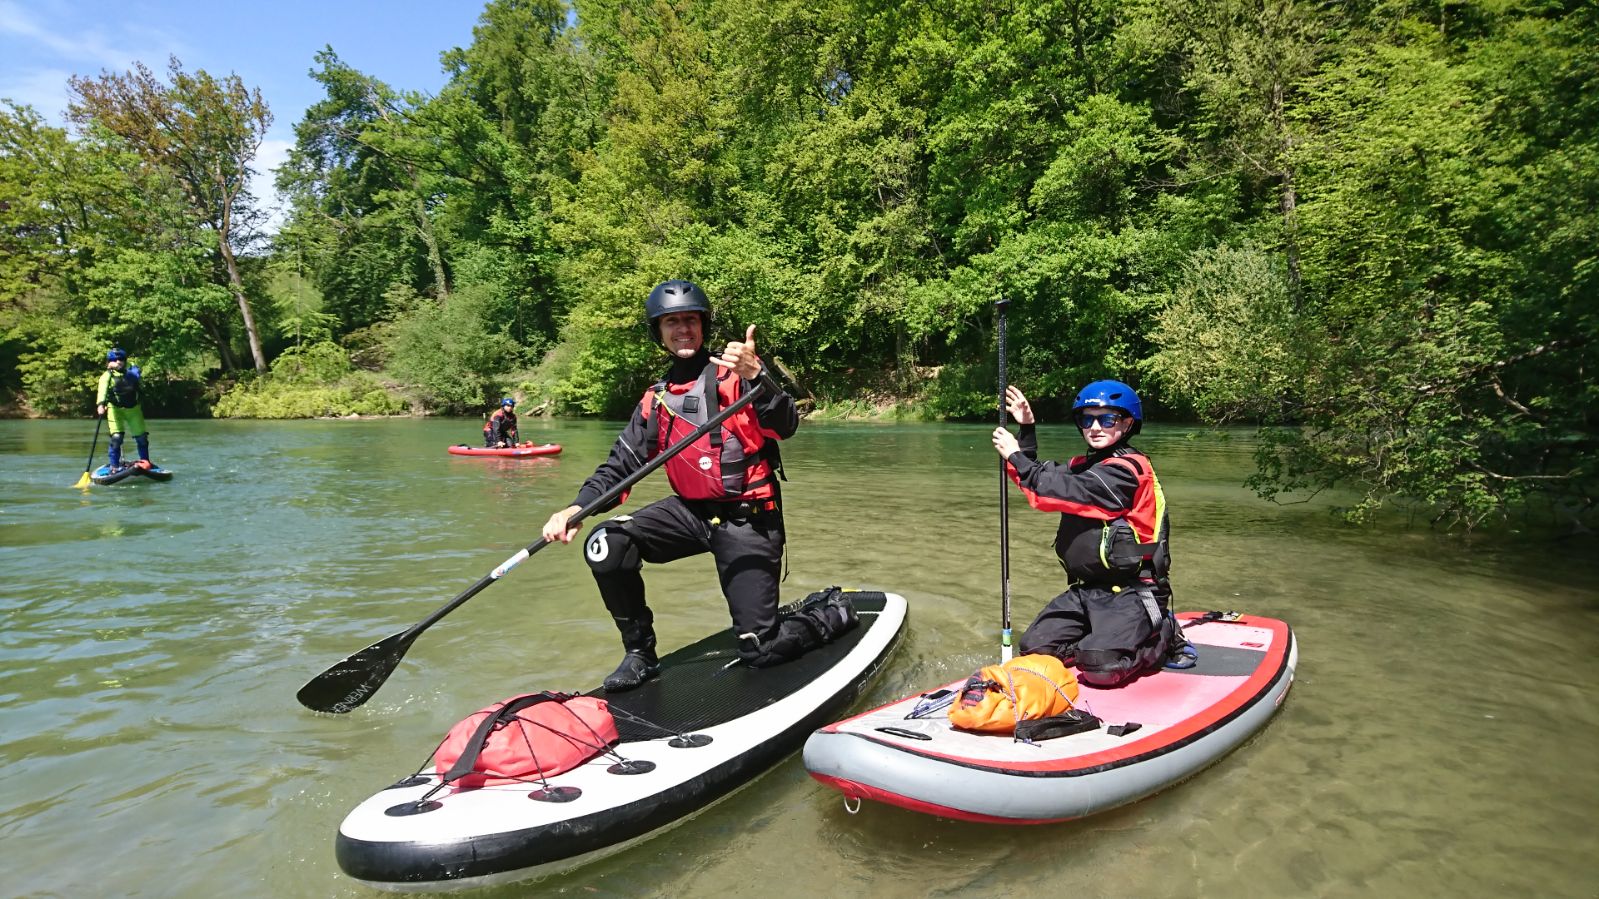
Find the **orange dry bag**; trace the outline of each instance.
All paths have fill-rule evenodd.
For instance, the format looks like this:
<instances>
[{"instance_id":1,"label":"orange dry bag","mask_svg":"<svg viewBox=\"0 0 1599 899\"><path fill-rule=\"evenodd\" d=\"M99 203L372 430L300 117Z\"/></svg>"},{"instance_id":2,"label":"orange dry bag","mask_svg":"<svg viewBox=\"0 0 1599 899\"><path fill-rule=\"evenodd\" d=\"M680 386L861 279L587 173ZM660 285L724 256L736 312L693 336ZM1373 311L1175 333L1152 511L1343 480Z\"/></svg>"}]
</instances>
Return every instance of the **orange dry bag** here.
<instances>
[{"instance_id":1,"label":"orange dry bag","mask_svg":"<svg viewBox=\"0 0 1599 899\"><path fill-rule=\"evenodd\" d=\"M549 777L572 769L598 755L620 739L615 722L604 700L586 696L571 696L547 691L515 697L486 707L454 725L435 754L435 767L445 783L464 789Z\"/></svg>"},{"instance_id":2,"label":"orange dry bag","mask_svg":"<svg viewBox=\"0 0 1599 899\"><path fill-rule=\"evenodd\" d=\"M969 678L948 713L952 725L963 730L1011 734L1020 722L1060 715L1071 709L1079 693L1076 679L1060 660L1045 654L1029 654L1014 658L1003 664L984 667Z\"/></svg>"}]
</instances>

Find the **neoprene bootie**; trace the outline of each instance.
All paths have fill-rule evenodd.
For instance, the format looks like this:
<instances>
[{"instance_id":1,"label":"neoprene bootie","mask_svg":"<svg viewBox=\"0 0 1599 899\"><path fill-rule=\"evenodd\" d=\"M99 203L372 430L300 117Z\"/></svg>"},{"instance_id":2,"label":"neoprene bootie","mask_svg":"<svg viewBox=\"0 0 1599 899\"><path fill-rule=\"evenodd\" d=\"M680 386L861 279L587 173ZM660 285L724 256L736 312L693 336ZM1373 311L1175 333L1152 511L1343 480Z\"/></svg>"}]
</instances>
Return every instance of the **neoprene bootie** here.
<instances>
[{"instance_id":1,"label":"neoprene bootie","mask_svg":"<svg viewBox=\"0 0 1599 899\"><path fill-rule=\"evenodd\" d=\"M621 633L626 654L612 674L605 678L603 686L607 693L621 692L637 688L647 680L659 674L660 666L655 650L656 640L651 622L635 619L615 619L618 628Z\"/></svg>"},{"instance_id":2,"label":"neoprene bootie","mask_svg":"<svg viewBox=\"0 0 1599 899\"><path fill-rule=\"evenodd\" d=\"M629 651L614 671L603 682L604 690L608 693L616 693L634 689L642 685L645 681L658 675L660 670L658 660L653 652L645 653Z\"/></svg>"}]
</instances>

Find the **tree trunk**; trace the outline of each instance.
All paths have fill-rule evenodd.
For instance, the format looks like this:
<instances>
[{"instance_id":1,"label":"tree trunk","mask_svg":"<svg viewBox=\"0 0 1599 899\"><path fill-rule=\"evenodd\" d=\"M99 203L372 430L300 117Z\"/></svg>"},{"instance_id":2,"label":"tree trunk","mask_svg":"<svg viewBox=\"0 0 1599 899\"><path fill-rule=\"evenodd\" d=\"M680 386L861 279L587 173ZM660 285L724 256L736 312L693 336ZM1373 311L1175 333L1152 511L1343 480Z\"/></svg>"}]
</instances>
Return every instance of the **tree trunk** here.
<instances>
[{"instance_id":1,"label":"tree trunk","mask_svg":"<svg viewBox=\"0 0 1599 899\"><path fill-rule=\"evenodd\" d=\"M402 159L401 163L417 195L413 201L412 208L418 233L426 248L429 261L435 280L435 296L441 303L447 301L450 293L441 253L421 196L420 178L414 165ZM386 123L392 123L392 112L384 99L369 81L366 85L369 100Z\"/></svg>"},{"instance_id":2,"label":"tree trunk","mask_svg":"<svg viewBox=\"0 0 1599 899\"><path fill-rule=\"evenodd\" d=\"M1087 57L1083 30L1083 14L1082 3L1073 3L1070 9L1070 27L1072 31L1072 42L1075 58L1086 81L1086 85L1090 94L1099 94L1099 88L1096 77Z\"/></svg>"},{"instance_id":3,"label":"tree trunk","mask_svg":"<svg viewBox=\"0 0 1599 899\"><path fill-rule=\"evenodd\" d=\"M418 196L413 202L413 211L418 223L418 232L425 245L430 263L435 279L435 295L442 303L448 299L449 293L442 256L422 199ZM410 165L406 166L411 175L414 188L420 183Z\"/></svg>"},{"instance_id":4,"label":"tree trunk","mask_svg":"<svg viewBox=\"0 0 1599 899\"><path fill-rule=\"evenodd\" d=\"M1291 161L1291 155L1295 141L1283 117L1284 89L1281 80L1275 80L1271 87L1270 115L1277 132L1280 174L1280 210L1283 218L1286 255L1291 292L1296 309L1300 303L1301 270L1296 233L1296 213L1297 201L1294 170Z\"/></svg>"},{"instance_id":5,"label":"tree trunk","mask_svg":"<svg viewBox=\"0 0 1599 899\"><path fill-rule=\"evenodd\" d=\"M265 357L251 307L230 244L233 204L237 194L237 187L230 187L229 180L223 176L219 166L214 174L215 182L221 201L220 216L217 222L218 246L227 270L230 289L238 302L255 368L258 373L264 375L268 372ZM241 160L235 185L243 185L245 164Z\"/></svg>"},{"instance_id":6,"label":"tree trunk","mask_svg":"<svg viewBox=\"0 0 1599 899\"><path fill-rule=\"evenodd\" d=\"M1293 168L1285 165L1282 171L1281 206L1285 231L1285 246L1291 291L1297 307L1300 296L1301 270L1297 241L1295 213L1297 203Z\"/></svg>"},{"instance_id":7,"label":"tree trunk","mask_svg":"<svg viewBox=\"0 0 1599 899\"><path fill-rule=\"evenodd\" d=\"M267 372L264 354L250 304L244 289L237 265L228 242L226 228L219 235L219 248L224 260L229 278L230 288L238 303L247 334L248 340L256 371L264 376Z\"/></svg>"},{"instance_id":8,"label":"tree trunk","mask_svg":"<svg viewBox=\"0 0 1599 899\"><path fill-rule=\"evenodd\" d=\"M232 352L231 342L223 327L209 316L204 316L201 320L201 325L216 346L219 357L219 361L224 372L236 370L237 364Z\"/></svg>"}]
</instances>

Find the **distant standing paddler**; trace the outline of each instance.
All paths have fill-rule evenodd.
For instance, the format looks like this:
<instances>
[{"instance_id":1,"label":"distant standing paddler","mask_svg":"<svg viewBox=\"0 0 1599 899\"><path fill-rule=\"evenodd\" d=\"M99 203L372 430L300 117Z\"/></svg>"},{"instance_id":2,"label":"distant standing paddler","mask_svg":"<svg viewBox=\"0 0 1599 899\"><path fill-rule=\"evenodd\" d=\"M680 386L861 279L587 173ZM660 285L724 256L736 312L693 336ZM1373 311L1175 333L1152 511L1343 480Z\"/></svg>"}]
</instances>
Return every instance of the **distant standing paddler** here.
<instances>
[{"instance_id":1,"label":"distant standing paddler","mask_svg":"<svg viewBox=\"0 0 1599 899\"><path fill-rule=\"evenodd\" d=\"M140 402L141 373L138 365L129 365L127 352L119 348L111 348L106 355L106 370L102 375L98 385L96 415L107 416L109 431L108 449L109 470L113 472L124 467L120 456L125 437L130 434L134 437L139 459L147 468L150 462L148 434Z\"/></svg>"}]
</instances>

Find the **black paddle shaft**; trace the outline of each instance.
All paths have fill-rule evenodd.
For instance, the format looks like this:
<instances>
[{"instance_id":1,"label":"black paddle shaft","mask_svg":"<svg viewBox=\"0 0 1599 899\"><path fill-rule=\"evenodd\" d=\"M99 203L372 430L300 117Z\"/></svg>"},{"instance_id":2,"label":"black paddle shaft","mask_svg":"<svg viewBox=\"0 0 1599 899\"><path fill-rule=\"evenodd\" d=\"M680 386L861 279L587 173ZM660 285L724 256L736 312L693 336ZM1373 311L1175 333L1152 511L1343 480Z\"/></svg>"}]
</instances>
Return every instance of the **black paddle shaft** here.
<instances>
[{"instance_id":1,"label":"black paddle shaft","mask_svg":"<svg viewBox=\"0 0 1599 899\"><path fill-rule=\"evenodd\" d=\"M999 492L1002 628L1002 654L1008 661L1011 645L1011 606L1008 540L1008 488L1007 461L1001 458L999 468ZM1008 423L1006 395L1008 384L1007 312L1009 301L1003 298L995 303L997 315L998 369L998 419L1000 428L1005 428Z\"/></svg>"},{"instance_id":2,"label":"black paddle shaft","mask_svg":"<svg viewBox=\"0 0 1599 899\"><path fill-rule=\"evenodd\" d=\"M503 576L527 558L547 546L548 541L542 537L505 561L470 587L415 625L374 644L347 658L306 683L296 695L299 702L312 711L346 713L365 703L390 676L410 646L421 633ZM764 376L745 394L681 440L657 455L646 464L569 518L568 525L573 526L597 511L608 507L617 497L759 397L767 389L768 379Z\"/></svg>"},{"instance_id":3,"label":"black paddle shaft","mask_svg":"<svg viewBox=\"0 0 1599 899\"><path fill-rule=\"evenodd\" d=\"M93 466L93 461L97 448L98 440L98 436L105 418L103 414L96 413L96 426L84 472L86 474L90 472Z\"/></svg>"}]
</instances>

